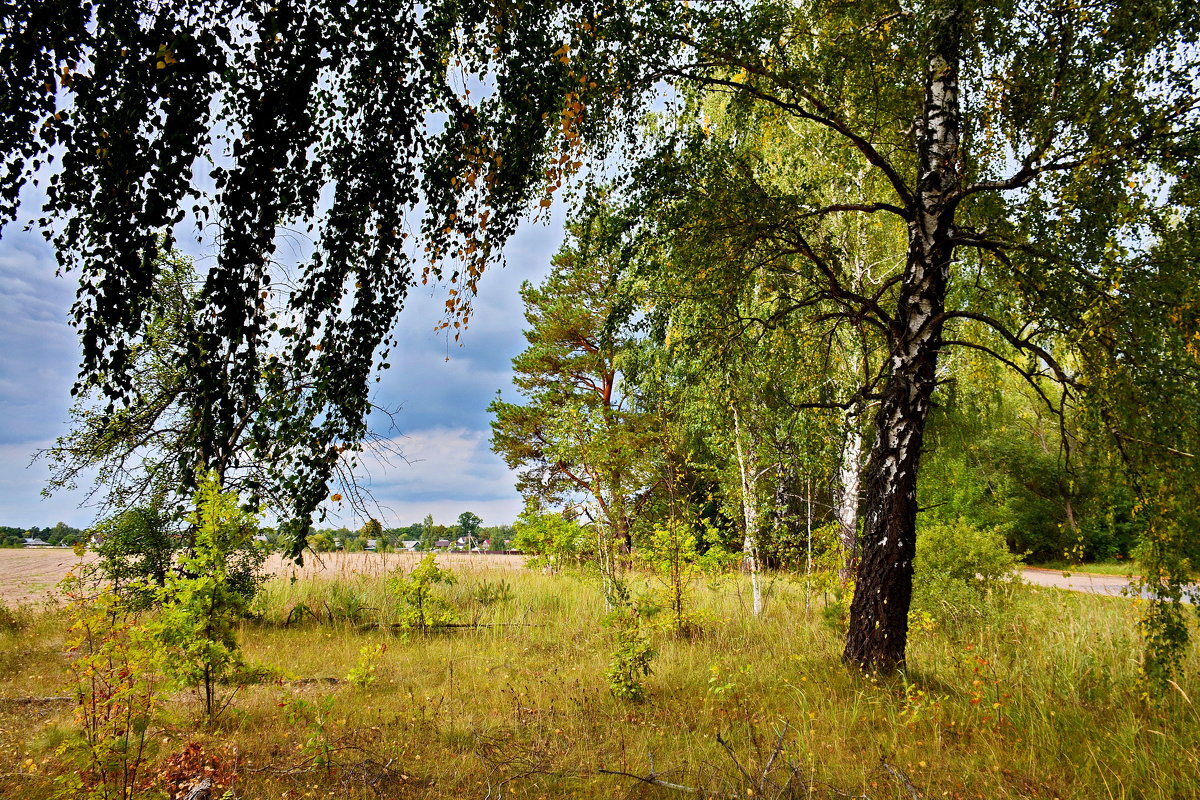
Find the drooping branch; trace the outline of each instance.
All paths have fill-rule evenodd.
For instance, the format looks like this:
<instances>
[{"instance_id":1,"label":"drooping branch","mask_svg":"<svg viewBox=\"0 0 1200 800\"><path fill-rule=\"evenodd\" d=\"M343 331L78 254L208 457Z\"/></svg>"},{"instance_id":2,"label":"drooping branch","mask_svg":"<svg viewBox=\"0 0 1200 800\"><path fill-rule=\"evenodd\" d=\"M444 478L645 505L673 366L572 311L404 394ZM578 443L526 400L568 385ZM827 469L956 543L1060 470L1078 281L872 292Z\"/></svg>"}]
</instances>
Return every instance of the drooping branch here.
<instances>
[{"instance_id":1,"label":"drooping branch","mask_svg":"<svg viewBox=\"0 0 1200 800\"><path fill-rule=\"evenodd\" d=\"M1029 339L1020 337L1009 330L1004 324L989 316L978 312L956 311L947 311L940 315L938 322L940 323L953 318L970 319L987 325L997 332L1015 349L1032 353L1042 360L1053 372L1057 380L1064 385L1079 389L1079 383L1070 375L1066 371L1049 352Z\"/></svg>"},{"instance_id":2,"label":"drooping branch","mask_svg":"<svg viewBox=\"0 0 1200 800\"><path fill-rule=\"evenodd\" d=\"M1036 380L1040 373L1031 372L1021 367L1011 360L1001 355L991 348L981 344L962 340L954 340L948 339L941 342L942 347L957 346L973 349L983 352L1000 362L1014 371L1030 385L1047 406L1051 413L1057 414L1061 412L1061 406L1056 406Z\"/></svg>"}]
</instances>

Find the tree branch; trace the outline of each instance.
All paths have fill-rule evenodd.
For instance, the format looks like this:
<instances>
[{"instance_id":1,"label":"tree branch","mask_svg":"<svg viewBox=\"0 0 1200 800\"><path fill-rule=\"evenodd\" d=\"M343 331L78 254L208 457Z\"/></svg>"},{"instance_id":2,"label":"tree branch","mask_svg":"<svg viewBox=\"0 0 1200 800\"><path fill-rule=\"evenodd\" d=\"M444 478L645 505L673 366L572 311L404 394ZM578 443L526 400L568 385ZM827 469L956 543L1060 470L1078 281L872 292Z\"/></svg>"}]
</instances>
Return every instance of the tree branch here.
<instances>
[{"instance_id":1,"label":"tree branch","mask_svg":"<svg viewBox=\"0 0 1200 800\"><path fill-rule=\"evenodd\" d=\"M1014 362L997 353L992 349L980 344L959 340L943 340L940 346L960 346L978 350L991 356L1007 366L1021 376L1035 391L1046 404L1051 413L1058 414L1061 409L1056 407L1040 386L1034 380L1038 373L1029 373Z\"/></svg>"},{"instance_id":2,"label":"tree branch","mask_svg":"<svg viewBox=\"0 0 1200 800\"><path fill-rule=\"evenodd\" d=\"M1023 339L1013 334L1003 324L991 317L977 312L955 311L942 312L937 319L937 323L941 323L949 319L956 318L969 319L984 323L996 331L1017 350L1027 351L1036 355L1044 361L1054 373L1058 381L1073 388L1078 388L1078 382L1071 377L1045 349L1027 339Z\"/></svg>"}]
</instances>

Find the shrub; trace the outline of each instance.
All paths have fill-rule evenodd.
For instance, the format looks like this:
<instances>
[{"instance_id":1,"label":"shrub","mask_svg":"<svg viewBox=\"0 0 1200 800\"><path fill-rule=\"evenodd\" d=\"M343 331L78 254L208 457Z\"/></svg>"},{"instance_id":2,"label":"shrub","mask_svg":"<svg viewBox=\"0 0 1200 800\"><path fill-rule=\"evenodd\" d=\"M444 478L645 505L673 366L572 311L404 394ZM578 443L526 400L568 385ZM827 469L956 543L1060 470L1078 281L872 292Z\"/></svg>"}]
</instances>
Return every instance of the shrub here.
<instances>
[{"instance_id":1,"label":"shrub","mask_svg":"<svg viewBox=\"0 0 1200 800\"><path fill-rule=\"evenodd\" d=\"M255 517L240 508L236 493L222 491L216 477L210 476L203 479L197 498L197 511L189 519L196 533L191 555L181 559L180 568L168 575L158 595L162 610L150 626L164 651L166 672L178 685L202 688L207 718L213 720L233 696L220 703L217 698L217 684L235 682L247 671L235 635L235 622L248 613L250 601L259 584L253 580L239 587L230 566L236 554L244 550L257 530Z\"/></svg>"},{"instance_id":2,"label":"shrub","mask_svg":"<svg viewBox=\"0 0 1200 800\"><path fill-rule=\"evenodd\" d=\"M161 654L135 613L112 589L97 590L79 570L71 572L61 585L69 601L65 614L70 622L67 638L69 690L75 702L75 717L80 737L62 744L59 753L75 761L77 768L58 777L58 797L130 800L142 796L150 781L144 769L154 741L147 733L161 700L159 691Z\"/></svg>"},{"instance_id":3,"label":"shrub","mask_svg":"<svg viewBox=\"0 0 1200 800\"><path fill-rule=\"evenodd\" d=\"M979 617L984 615L999 592L1018 580L1015 571L1022 558L1010 552L1000 528L975 528L960 518L955 521L922 526L918 532L916 552L912 613L924 613L936 620L961 621L971 616Z\"/></svg>"},{"instance_id":4,"label":"shrub","mask_svg":"<svg viewBox=\"0 0 1200 800\"><path fill-rule=\"evenodd\" d=\"M541 514L527 507L518 518L514 527L515 533L511 543L514 548L532 556L527 562L530 567L546 567L556 570L573 563L581 563L590 553L591 542L586 529L577 523L566 519L560 514Z\"/></svg>"},{"instance_id":5,"label":"shrub","mask_svg":"<svg viewBox=\"0 0 1200 800\"><path fill-rule=\"evenodd\" d=\"M131 508L96 524L91 533L95 537L99 572L134 610L145 609L157 602L160 590L172 575L186 568L184 564L193 554L197 543L194 536L180 530L177 522L160 506L152 504L148 506ZM224 580L229 589L249 602L257 593L265 579L263 568L268 555L267 548L254 541L257 530L252 521L242 536L224 549Z\"/></svg>"},{"instance_id":6,"label":"shrub","mask_svg":"<svg viewBox=\"0 0 1200 800\"><path fill-rule=\"evenodd\" d=\"M621 581L615 581L611 600L613 607L605 619L605 624L615 631L615 648L605 676L612 692L618 698L640 703L645 699L646 693L643 680L652 673L651 662L656 655L643 628L641 613L633 601L627 587Z\"/></svg>"},{"instance_id":7,"label":"shrub","mask_svg":"<svg viewBox=\"0 0 1200 800\"><path fill-rule=\"evenodd\" d=\"M691 611L693 582L700 576L721 574L740 559L740 554L727 552L717 541L717 532L710 527L704 527L704 542L700 540L693 525L673 519L652 529L635 552L636 562L648 571L657 587L654 600L666 608L665 627L677 634L693 632L700 627L699 615ZM702 545L708 545L703 555L699 552Z\"/></svg>"},{"instance_id":8,"label":"shrub","mask_svg":"<svg viewBox=\"0 0 1200 800\"><path fill-rule=\"evenodd\" d=\"M443 626L453 621L454 613L448 603L433 590L439 584L452 585L457 581L453 573L438 566L433 552L428 552L407 577L396 579L393 584L393 591L403 604L400 614L399 623L402 628L414 628L423 632L433 627Z\"/></svg>"}]
</instances>

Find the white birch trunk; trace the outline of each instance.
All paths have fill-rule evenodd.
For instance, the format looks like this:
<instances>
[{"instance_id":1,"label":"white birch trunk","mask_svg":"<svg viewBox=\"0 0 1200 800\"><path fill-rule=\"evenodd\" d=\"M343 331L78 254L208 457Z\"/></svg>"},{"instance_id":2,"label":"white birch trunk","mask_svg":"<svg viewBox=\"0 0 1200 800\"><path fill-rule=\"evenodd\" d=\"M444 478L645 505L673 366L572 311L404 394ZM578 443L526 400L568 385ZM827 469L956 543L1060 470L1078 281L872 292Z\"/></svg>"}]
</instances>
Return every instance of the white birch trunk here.
<instances>
[{"instance_id":1,"label":"white birch trunk","mask_svg":"<svg viewBox=\"0 0 1200 800\"><path fill-rule=\"evenodd\" d=\"M862 452L862 427L855 407L847 412L844 424L843 443L837 481L834 490L834 515L839 527L839 537L842 554L841 583L846 584L852 575L857 558L857 530L859 495L863 465Z\"/></svg>"},{"instance_id":2,"label":"white birch trunk","mask_svg":"<svg viewBox=\"0 0 1200 800\"><path fill-rule=\"evenodd\" d=\"M763 603L760 575L760 563L754 533L756 529L758 517L757 506L753 489L753 482L743 447L740 420L736 407L732 407L735 426L735 445L738 462L742 493L745 530L744 545L744 563L750 575L752 592L752 605L753 613L756 617L762 613Z\"/></svg>"}]
</instances>

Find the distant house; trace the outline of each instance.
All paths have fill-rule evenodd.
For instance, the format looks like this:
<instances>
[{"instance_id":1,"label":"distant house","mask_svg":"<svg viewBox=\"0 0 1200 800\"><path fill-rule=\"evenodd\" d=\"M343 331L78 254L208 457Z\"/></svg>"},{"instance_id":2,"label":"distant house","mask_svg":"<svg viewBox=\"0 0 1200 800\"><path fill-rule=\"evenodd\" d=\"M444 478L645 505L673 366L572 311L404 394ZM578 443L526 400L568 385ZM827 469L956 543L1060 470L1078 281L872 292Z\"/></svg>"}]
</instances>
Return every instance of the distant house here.
<instances>
[{"instance_id":1,"label":"distant house","mask_svg":"<svg viewBox=\"0 0 1200 800\"><path fill-rule=\"evenodd\" d=\"M411 552L416 550L420 543L420 540L402 540L401 544L405 550Z\"/></svg>"},{"instance_id":2,"label":"distant house","mask_svg":"<svg viewBox=\"0 0 1200 800\"><path fill-rule=\"evenodd\" d=\"M39 538L35 538L25 537L23 543L23 547L52 547L50 543Z\"/></svg>"},{"instance_id":3,"label":"distant house","mask_svg":"<svg viewBox=\"0 0 1200 800\"><path fill-rule=\"evenodd\" d=\"M364 550L374 552L377 550L377 539L368 539L365 544Z\"/></svg>"},{"instance_id":4,"label":"distant house","mask_svg":"<svg viewBox=\"0 0 1200 800\"><path fill-rule=\"evenodd\" d=\"M435 542L435 549L449 549L452 543L448 540L444 539L440 539Z\"/></svg>"},{"instance_id":5,"label":"distant house","mask_svg":"<svg viewBox=\"0 0 1200 800\"><path fill-rule=\"evenodd\" d=\"M343 550L344 545L341 538L335 537L334 536L333 541L335 550L339 551Z\"/></svg>"}]
</instances>

